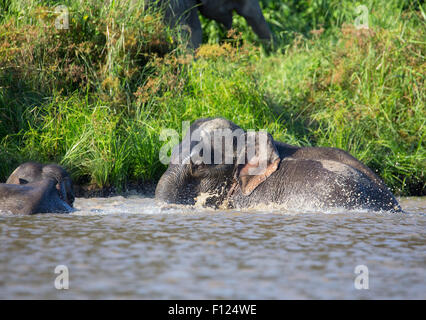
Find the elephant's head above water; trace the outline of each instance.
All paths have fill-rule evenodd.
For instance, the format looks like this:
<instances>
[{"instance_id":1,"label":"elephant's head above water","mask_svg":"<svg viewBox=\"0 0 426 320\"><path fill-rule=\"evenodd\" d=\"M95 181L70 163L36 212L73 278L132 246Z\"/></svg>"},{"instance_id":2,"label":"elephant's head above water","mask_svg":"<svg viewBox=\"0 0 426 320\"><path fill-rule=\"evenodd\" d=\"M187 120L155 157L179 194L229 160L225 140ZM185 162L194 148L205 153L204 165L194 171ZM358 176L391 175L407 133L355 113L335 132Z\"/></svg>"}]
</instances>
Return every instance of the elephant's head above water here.
<instances>
[{"instance_id":1,"label":"elephant's head above water","mask_svg":"<svg viewBox=\"0 0 426 320\"><path fill-rule=\"evenodd\" d=\"M75 199L73 188L73 183L71 178L66 170L60 166L55 164L49 164L45 165L34 162L26 162L17 167L9 177L6 182L8 184L17 184L21 185L28 184L47 179L53 179L56 183L56 189L60 198L72 207Z\"/></svg>"},{"instance_id":2,"label":"elephant's head above water","mask_svg":"<svg viewBox=\"0 0 426 320\"><path fill-rule=\"evenodd\" d=\"M202 194L206 196L206 204L215 207L220 206L234 190L238 184L244 195L249 195L279 167L280 158L271 136L265 132L246 132L230 121L222 118L209 118L196 120L190 127L182 142L173 149L170 165L158 184L155 198L172 203L193 204L198 196Z\"/></svg>"}]
</instances>

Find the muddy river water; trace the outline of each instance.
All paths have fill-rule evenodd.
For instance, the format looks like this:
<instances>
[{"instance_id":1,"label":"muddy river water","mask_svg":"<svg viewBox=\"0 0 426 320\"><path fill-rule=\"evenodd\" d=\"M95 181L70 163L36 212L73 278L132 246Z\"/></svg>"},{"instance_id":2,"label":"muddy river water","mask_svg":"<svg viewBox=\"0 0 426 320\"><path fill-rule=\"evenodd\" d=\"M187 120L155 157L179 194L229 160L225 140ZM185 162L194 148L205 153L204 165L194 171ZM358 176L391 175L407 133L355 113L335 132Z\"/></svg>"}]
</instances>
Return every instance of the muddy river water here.
<instances>
[{"instance_id":1,"label":"muddy river water","mask_svg":"<svg viewBox=\"0 0 426 320\"><path fill-rule=\"evenodd\" d=\"M124 197L76 199L76 212L69 215L54 214L27 216L0 215L0 299L87 299L311 299L426 299L426 198L401 198L400 202L406 214L337 211L324 213L312 212L284 212L278 209L261 209L242 211L215 211L198 208L158 206L151 196L132 195Z\"/></svg>"}]
</instances>

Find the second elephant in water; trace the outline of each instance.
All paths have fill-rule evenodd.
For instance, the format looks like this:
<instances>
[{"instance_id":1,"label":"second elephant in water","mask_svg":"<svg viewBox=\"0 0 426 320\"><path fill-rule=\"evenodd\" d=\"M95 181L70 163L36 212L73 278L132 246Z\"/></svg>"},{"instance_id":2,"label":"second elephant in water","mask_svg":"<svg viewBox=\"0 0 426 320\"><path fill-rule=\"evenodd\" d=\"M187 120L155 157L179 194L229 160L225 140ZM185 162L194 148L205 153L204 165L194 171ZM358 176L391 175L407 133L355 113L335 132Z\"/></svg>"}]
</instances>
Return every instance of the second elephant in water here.
<instances>
[{"instance_id":1,"label":"second elephant in water","mask_svg":"<svg viewBox=\"0 0 426 320\"><path fill-rule=\"evenodd\" d=\"M244 208L262 205L276 204L292 210L312 210L337 208L394 211L401 211L398 202L382 181L369 168L345 151L334 148L310 147L302 148L275 141L268 133L246 132L230 121L222 118L199 119L192 124L183 141L173 149L170 165L159 181L156 190L156 199L169 203L184 204L194 204L200 200L204 206L227 208Z\"/></svg>"},{"instance_id":2,"label":"second elephant in water","mask_svg":"<svg viewBox=\"0 0 426 320\"><path fill-rule=\"evenodd\" d=\"M34 162L27 162L16 168L5 183L0 184L0 210L20 214L51 213L64 213L71 212L75 198L73 190L73 184L71 178L65 169L58 165L54 164L45 165Z\"/></svg>"},{"instance_id":3,"label":"second elephant in water","mask_svg":"<svg viewBox=\"0 0 426 320\"><path fill-rule=\"evenodd\" d=\"M181 25L189 29L190 43L193 48L199 47L202 42L202 30L200 21L198 15L199 11L203 16L221 23L228 31L232 26L232 15L234 11L245 18L247 22L252 28L259 38L265 41L272 41L272 34L268 25L266 22L260 7L258 0L160 0L159 3L165 7L165 17L167 22L172 26Z\"/></svg>"}]
</instances>

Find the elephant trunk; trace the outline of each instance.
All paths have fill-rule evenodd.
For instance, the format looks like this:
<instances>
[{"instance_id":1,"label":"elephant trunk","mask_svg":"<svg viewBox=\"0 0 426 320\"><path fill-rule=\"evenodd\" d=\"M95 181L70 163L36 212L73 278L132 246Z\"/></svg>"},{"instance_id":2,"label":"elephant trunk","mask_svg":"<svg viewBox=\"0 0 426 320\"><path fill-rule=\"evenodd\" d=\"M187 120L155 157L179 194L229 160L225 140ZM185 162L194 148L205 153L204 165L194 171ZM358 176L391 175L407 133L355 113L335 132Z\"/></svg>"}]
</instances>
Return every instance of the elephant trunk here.
<instances>
[{"instance_id":1,"label":"elephant trunk","mask_svg":"<svg viewBox=\"0 0 426 320\"><path fill-rule=\"evenodd\" d=\"M190 165L169 165L169 167L165 173L161 177L157 185L155 193L155 198L158 200L163 201L167 203L180 203L184 200L180 195L182 189L186 184L189 178L190 169Z\"/></svg>"}]
</instances>

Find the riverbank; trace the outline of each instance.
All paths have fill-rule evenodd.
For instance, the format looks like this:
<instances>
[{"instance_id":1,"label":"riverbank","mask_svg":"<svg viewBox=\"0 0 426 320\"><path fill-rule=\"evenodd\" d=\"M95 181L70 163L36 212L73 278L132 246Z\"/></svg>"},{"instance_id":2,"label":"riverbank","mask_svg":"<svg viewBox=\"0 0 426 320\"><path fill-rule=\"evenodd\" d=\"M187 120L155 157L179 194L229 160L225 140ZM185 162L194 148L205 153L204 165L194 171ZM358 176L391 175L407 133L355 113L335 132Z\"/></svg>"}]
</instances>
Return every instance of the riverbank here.
<instances>
[{"instance_id":1,"label":"riverbank","mask_svg":"<svg viewBox=\"0 0 426 320\"><path fill-rule=\"evenodd\" d=\"M138 183L130 183L123 187L119 189L114 186L108 186L100 187L96 184L84 185L74 185L74 193L76 197L81 198L101 198L112 197L122 195L126 196L135 195L141 195L154 198L155 194L155 190L157 183L156 181L148 181L150 182Z\"/></svg>"},{"instance_id":2,"label":"riverbank","mask_svg":"<svg viewBox=\"0 0 426 320\"><path fill-rule=\"evenodd\" d=\"M153 9L143 10L142 1L117 1L106 4L95 1L65 1L69 14L69 29L56 29L55 24L58 15L47 1L1 1L4 6L0 19L0 181L4 181L16 166L27 160L59 163L66 167L77 185L88 186L83 193L108 194L108 190L122 192L131 185L143 186L145 181L157 181L167 167L159 161L159 150L166 142L159 140L162 129L182 130L182 121L193 121L199 118L220 116L230 119L245 129L267 129L277 140L301 146L332 146L346 150L376 171L396 195L426 195L425 162L426 156L425 139L425 8L405 1L371 1L368 7L369 29L358 29L354 23L358 15L353 1L331 1L323 7L317 5L321 1L288 1L284 4L271 1L262 1L265 16L277 38L274 48L262 49L241 17L234 17L236 31L227 34L213 22L203 19L205 44L194 54L186 52L177 33L162 24L160 11Z\"/></svg>"}]
</instances>

